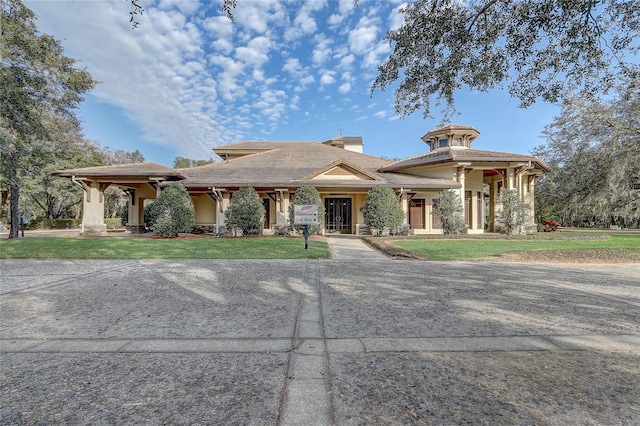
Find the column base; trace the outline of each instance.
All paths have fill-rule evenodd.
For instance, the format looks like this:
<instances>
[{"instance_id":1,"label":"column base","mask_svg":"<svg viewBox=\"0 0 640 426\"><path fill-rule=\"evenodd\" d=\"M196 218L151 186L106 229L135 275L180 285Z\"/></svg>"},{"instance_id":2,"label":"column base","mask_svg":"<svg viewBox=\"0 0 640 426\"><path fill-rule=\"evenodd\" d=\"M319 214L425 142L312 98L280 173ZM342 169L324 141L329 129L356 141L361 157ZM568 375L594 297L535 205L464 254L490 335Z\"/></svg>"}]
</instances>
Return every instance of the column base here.
<instances>
[{"instance_id":1,"label":"column base","mask_svg":"<svg viewBox=\"0 0 640 426\"><path fill-rule=\"evenodd\" d=\"M148 230L147 229L145 224L137 225L131 225L127 224L126 226L126 230L131 233L136 234L140 234L144 233Z\"/></svg>"},{"instance_id":2,"label":"column base","mask_svg":"<svg viewBox=\"0 0 640 426\"><path fill-rule=\"evenodd\" d=\"M83 227L83 231L80 235L87 236L106 236L107 234L107 226L104 224L98 224L94 225L84 225Z\"/></svg>"}]
</instances>

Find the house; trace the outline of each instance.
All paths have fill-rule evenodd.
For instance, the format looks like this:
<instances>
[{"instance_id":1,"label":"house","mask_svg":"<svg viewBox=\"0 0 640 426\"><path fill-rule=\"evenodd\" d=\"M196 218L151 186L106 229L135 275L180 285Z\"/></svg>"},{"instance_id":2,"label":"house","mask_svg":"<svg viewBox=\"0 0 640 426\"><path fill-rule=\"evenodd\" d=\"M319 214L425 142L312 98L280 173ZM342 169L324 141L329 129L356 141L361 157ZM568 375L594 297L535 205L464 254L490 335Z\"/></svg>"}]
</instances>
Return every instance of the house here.
<instances>
[{"instance_id":1,"label":"house","mask_svg":"<svg viewBox=\"0 0 640 426\"><path fill-rule=\"evenodd\" d=\"M83 233L100 234L105 232L103 191L110 185L117 185L129 194L130 209L127 228L135 232L144 230L143 215L144 199L154 199L164 187L178 180L186 187L194 202L196 225L219 233L225 225L225 215L232 193L242 187L249 186L255 188L263 199L266 214L264 227L266 235L288 225L289 208L297 188L303 185L312 185L319 191L326 211L324 233L360 234L366 231L361 210L369 189L379 185L386 185L395 189L405 215L405 225L416 234L441 233L440 222L432 213L440 192L446 188L457 191L464 206L466 226L470 234L497 231L496 214L499 210L498 195L502 189L516 189L525 202L534 207L535 179L550 169L544 162L534 156L474 149L471 145L480 134L473 126L449 125L429 131L421 139L430 147L427 153L398 161L394 161L364 154L362 138L341 136L322 142L241 142L212 148L222 161L199 167L178 170L151 163L96 167L58 171L56 175L70 178L84 189ZM536 229L532 213L528 226Z\"/></svg>"}]
</instances>

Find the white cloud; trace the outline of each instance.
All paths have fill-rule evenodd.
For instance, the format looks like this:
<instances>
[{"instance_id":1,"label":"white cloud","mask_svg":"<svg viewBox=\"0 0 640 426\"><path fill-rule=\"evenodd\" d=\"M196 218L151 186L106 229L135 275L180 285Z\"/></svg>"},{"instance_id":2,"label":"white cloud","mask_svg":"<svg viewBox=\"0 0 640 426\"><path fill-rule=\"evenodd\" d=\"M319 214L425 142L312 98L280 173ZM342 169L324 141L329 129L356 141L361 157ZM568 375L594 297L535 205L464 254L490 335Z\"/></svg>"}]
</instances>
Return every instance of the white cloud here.
<instances>
[{"instance_id":1,"label":"white cloud","mask_svg":"<svg viewBox=\"0 0 640 426\"><path fill-rule=\"evenodd\" d=\"M202 23L202 27L213 37L223 38L227 39L233 35L234 31L234 26L232 21L225 16L212 16L205 19Z\"/></svg>"},{"instance_id":2,"label":"white cloud","mask_svg":"<svg viewBox=\"0 0 640 426\"><path fill-rule=\"evenodd\" d=\"M355 60L355 56L351 54L349 54L341 58L338 66L341 68L351 68Z\"/></svg>"},{"instance_id":3,"label":"white cloud","mask_svg":"<svg viewBox=\"0 0 640 426\"><path fill-rule=\"evenodd\" d=\"M332 84L336 82L336 79L334 78L335 72L333 71L327 70L323 70L320 78L320 82L322 86L328 85Z\"/></svg>"},{"instance_id":4,"label":"white cloud","mask_svg":"<svg viewBox=\"0 0 640 426\"><path fill-rule=\"evenodd\" d=\"M354 9L352 0L329 1L325 0L279 0L241 1L234 13L234 22L217 13L218 4L177 0L161 0L146 6L139 29L131 30L126 9L118 2L67 2L26 0L51 25L47 30L64 40L65 54L81 60L95 78L102 82L92 93L93 97L117 107L140 128L145 140L200 158L209 158L213 144L228 143L269 133L288 120L292 122L302 102L314 117L319 109L324 112L328 101L364 94L368 73L390 49L381 39L383 22L392 23L394 15L385 1L361 2L360 7ZM318 90L300 93L316 83ZM355 63L367 68L355 72ZM375 8L384 4L384 15ZM100 142L112 146L112 141Z\"/></svg>"},{"instance_id":5,"label":"white cloud","mask_svg":"<svg viewBox=\"0 0 640 426\"><path fill-rule=\"evenodd\" d=\"M331 47L332 41L323 35L317 35L314 39L315 46L313 50L312 57L313 62L317 65L321 65L325 63L331 56L332 52Z\"/></svg>"},{"instance_id":6,"label":"white cloud","mask_svg":"<svg viewBox=\"0 0 640 426\"><path fill-rule=\"evenodd\" d=\"M348 16L352 13L354 9L354 3L350 0L342 0L337 2L338 8L338 12L333 14L328 18L327 22L331 28L335 28L343 23Z\"/></svg>"},{"instance_id":7,"label":"white cloud","mask_svg":"<svg viewBox=\"0 0 640 426\"><path fill-rule=\"evenodd\" d=\"M350 82L346 82L341 85L340 85L338 90L339 90L340 93L345 94L351 91L351 84Z\"/></svg>"},{"instance_id":8,"label":"white cloud","mask_svg":"<svg viewBox=\"0 0 640 426\"><path fill-rule=\"evenodd\" d=\"M323 9L327 6L326 0L306 0L299 9L295 17L291 26L285 29L284 36L284 41L293 41L305 36L306 36L316 33L317 29L317 24L315 19L313 16L314 13Z\"/></svg>"},{"instance_id":9,"label":"white cloud","mask_svg":"<svg viewBox=\"0 0 640 426\"><path fill-rule=\"evenodd\" d=\"M260 34L267 33L271 26L280 26L287 18L286 12L281 3L277 0L262 0L258 1L250 1L242 2L234 11L234 21L243 29L248 32L256 32Z\"/></svg>"},{"instance_id":10,"label":"white cloud","mask_svg":"<svg viewBox=\"0 0 640 426\"><path fill-rule=\"evenodd\" d=\"M298 58L288 58L285 63L282 69L290 74L294 78L298 80L297 85L295 90L300 91L304 90L307 86L315 81L315 78L311 75L308 67L303 67L299 62Z\"/></svg>"},{"instance_id":11,"label":"white cloud","mask_svg":"<svg viewBox=\"0 0 640 426\"><path fill-rule=\"evenodd\" d=\"M375 22L375 21L368 17L361 18L356 27L349 34L348 38L351 51L357 54L366 54L373 42L377 39L378 27Z\"/></svg>"},{"instance_id":12,"label":"white cloud","mask_svg":"<svg viewBox=\"0 0 640 426\"><path fill-rule=\"evenodd\" d=\"M387 116L387 112L385 111L379 111L375 113L374 116L378 118L385 118Z\"/></svg>"},{"instance_id":13,"label":"white cloud","mask_svg":"<svg viewBox=\"0 0 640 426\"><path fill-rule=\"evenodd\" d=\"M389 16L389 29L392 30L398 29L404 22L404 15L399 11L406 7L408 3L403 2L392 10Z\"/></svg>"},{"instance_id":14,"label":"white cloud","mask_svg":"<svg viewBox=\"0 0 640 426\"><path fill-rule=\"evenodd\" d=\"M269 58L268 54L272 44L271 40L264 36L260 36L253 39L245 46L236 48L236 52L235 57L248 65L252 65L258 67L262 66Z\"/></svg>"}]
</instances>

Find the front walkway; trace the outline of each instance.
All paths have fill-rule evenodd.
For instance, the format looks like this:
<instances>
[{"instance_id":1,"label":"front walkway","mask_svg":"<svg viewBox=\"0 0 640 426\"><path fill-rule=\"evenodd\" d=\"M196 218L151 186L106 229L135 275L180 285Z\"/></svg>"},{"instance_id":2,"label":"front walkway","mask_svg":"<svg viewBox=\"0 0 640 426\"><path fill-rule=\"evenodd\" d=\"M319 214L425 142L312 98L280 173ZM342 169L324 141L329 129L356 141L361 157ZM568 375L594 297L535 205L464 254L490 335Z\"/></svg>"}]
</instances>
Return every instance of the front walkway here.
<instances>
[{"instance_id":1,"label":"front walkway","mask_svg":"<svg viewBox=\"0 0 640 426\"><path fill-rule=\"evenodd\" d=\"M362 238L354 235L340 234L327 234L326 236L329 243L333 259L351 261L365 261L388 260L386 256L373 249L362 241Z\"/></svg>"}]
</instances>

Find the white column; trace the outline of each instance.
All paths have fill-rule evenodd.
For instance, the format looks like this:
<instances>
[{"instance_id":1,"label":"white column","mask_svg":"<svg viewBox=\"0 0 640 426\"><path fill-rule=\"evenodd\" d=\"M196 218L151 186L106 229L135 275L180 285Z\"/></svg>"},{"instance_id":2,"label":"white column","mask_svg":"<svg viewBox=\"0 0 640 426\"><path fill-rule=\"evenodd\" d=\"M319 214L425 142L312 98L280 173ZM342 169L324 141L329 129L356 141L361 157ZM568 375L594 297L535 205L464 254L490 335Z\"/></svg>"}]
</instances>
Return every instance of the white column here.
<instances>
[{"instance_id":1,"label":"white column","mask_svg":"<svg viewBox=\"0 0 640 426\"><path fill-rule=\"evenodd\" d=\"M83 235L106 235L106 226L104 223L104 197L103 192L100 187L100 183L96 181L89 181L89 183L85 182L82 182L84 190L82 229Z\"/></svg>"}]
</instances>

